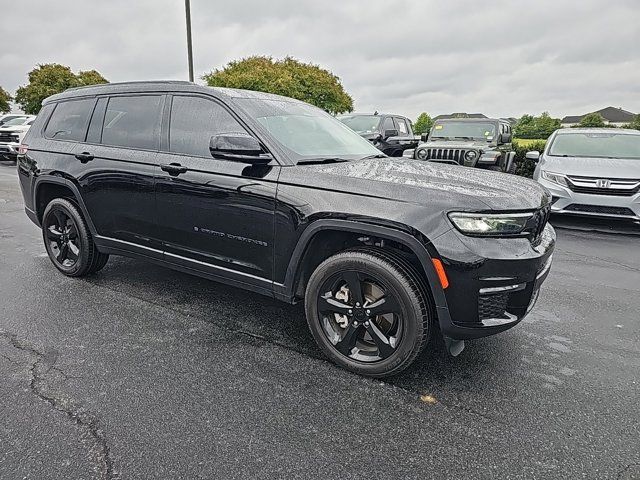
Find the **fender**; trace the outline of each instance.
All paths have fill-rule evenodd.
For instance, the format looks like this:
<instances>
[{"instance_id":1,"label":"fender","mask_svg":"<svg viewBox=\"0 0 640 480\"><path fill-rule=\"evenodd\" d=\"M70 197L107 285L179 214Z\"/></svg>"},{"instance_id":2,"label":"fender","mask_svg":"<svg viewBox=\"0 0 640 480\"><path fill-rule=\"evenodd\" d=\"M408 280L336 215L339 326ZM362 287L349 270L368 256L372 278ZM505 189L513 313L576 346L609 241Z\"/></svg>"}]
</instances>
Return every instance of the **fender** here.
<instances>
[{"instance_id":1,"label":"fender","mask_svg":"<svg viewBox=\"0 0 640 480\"><path fill-rule=\"evenodd\" d=\"M431 260L432 256L421 242L409 233L383 226L349 220L333 219L319 219L307 226L301 235L295 247L287 267L284 284L274 284L274 293L276 297L284 299L290 302L293 300L297 271L307 246L315 234L323 230L331 230L361 233L395 241L404 245L412 251L419 260L427 276L429 286L438 311L444 308L448 311L445 295Z\"/></svg>"},{"instance_id":2,"label":"fender","mask_svg":"<svg viewBox=\"0 0 640 480\"><path fill-rule=\"evenodd\" d=\"M73 182L63 177L48 175L43 176L38 176L35 180L33 190L33 196L32 200L34 206L37 210L37 199L39 188L45 184L54 184L63 186L69 189L72 193L76 202L80 209L92 235L97 235L97 232L78 188ZM37 212L33 212L34 216L37 221L36 224L41 227ZM29 215L32 220L34 219Z\"/></svg>"}]
</instances>

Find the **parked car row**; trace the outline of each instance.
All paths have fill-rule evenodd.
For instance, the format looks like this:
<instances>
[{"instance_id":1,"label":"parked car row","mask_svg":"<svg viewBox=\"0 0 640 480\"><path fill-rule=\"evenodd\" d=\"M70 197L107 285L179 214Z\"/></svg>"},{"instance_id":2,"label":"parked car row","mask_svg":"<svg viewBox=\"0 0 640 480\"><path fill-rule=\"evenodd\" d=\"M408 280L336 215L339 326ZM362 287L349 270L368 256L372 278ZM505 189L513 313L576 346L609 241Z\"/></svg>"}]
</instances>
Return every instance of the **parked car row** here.
<instances>
[{"instance_id":1,"label":"parked car row","mask_svg":"<svg viewBox=\"0 0 640 480\"><path fill-rule=\"evenodd\" d=\"M31 115L24 115L13 114L0 117L0 159L3 160L15 161L19 151L19 147L29 129L36 117Z\"/></svg>"},{"instance_id":2,"label":"parked car row","mask_svg":"<svg viewBox=\"0 0 640 480\"><path fill-rule=\"evenodd\" d=\"M559 129L549 138L544 152L529 152L525 157L538 163L533 177L552 194L552 213L619 218L640 221L640 132L636 130L603 128L597 129L572 129ZM411 159L470 167L514 174L516 170L515 152L512 146L512 127L508 121L500 119L449 119L436 121L428 134L419 139L413 135L411 122L401 115L377 114L342 115L338 118L389 156L402 156Z\"/></svg>"}]
</instances>

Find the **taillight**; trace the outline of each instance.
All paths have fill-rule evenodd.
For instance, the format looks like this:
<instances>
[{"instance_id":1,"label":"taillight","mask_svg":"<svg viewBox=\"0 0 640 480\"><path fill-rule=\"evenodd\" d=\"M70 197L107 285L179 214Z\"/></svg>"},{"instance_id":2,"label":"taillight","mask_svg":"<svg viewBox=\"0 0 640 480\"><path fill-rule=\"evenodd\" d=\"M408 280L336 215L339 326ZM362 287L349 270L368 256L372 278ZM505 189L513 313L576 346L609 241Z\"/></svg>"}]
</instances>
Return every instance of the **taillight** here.
<instances>
[{"instance_id":1,"label":"taillight","mask_svg":"<svg viewBox=\"0 0 640 480\"><path fill-rule=\"evenodd\" d=\"M24 144L21 144L18 148L18 154L24 155L25 154L28 152L28 145Z\"/></svg>"}]
</instances>

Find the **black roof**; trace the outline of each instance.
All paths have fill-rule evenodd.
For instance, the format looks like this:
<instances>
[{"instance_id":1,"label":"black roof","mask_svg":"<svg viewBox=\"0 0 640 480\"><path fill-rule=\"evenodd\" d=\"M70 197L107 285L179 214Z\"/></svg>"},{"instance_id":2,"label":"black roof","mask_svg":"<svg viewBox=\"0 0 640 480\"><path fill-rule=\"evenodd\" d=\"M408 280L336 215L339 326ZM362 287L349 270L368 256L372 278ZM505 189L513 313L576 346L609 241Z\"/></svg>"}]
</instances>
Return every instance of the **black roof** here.
<instances>
[{"instance_id":1,"label":"black roof","mask_svg":"<svg viewBox=\"0 0 640 480\"><path fill-rule=\"evenodd\" d=\"M101 84L83 87L77 87L68 89L61 93L50 96L43 103L43 104L53 101L70 98L108 94L129 93L160 92L183 92L202 93L215 96L221 99L240 98L275 99L282 101L295 102L302 102L288 97L267 93L247 90L217 87L211 87L199 85L191 82L185 81L169 80L171 81L143 81Z\"/></svg>"},{"instance_id":2,"label":"black roof","mask_svg":"<svg viewBox=\"0 0 640 480\"><path fill-rule=\"evenodd\" d=\"M613 122L625 122L629 123L632 122L636 114L616 107L609 106L595 112L589 112L592 113L599 113L606 121ZM561 121L561 123L579 123L585 115L565 116Z\"/></svg>"},{"instance_id":3,"label":"black roof","mask_svg":"<svg viewBox=\"0 0 640 480\"><path fill-rule=\"evenodd\" d=\"M487 116L481 113L472 113L470 114L462 112L440 115L433 118L433 120L457 119L466 119L464 118L479 119L488 118Z\"/></svg>"}]
</instances>

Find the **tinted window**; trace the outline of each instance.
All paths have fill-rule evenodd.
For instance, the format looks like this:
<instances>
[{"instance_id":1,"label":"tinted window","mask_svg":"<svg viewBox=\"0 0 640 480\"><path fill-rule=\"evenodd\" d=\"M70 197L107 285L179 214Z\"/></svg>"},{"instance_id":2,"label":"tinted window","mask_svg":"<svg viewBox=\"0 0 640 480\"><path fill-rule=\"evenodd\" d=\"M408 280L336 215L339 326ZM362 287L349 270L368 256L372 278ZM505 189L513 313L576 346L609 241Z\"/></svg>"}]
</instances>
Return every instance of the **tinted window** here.
<instances>
[{"instance_id":1,"label":"tinted window","mask_svg":"<svg viewBox=\"0 0 640 480\"><path fill-rule=\"evenodd\" d=\"M60 140L84 141L88 121L93 109L95 99L83 99L58 103L49 121L45 130L45 137Z\"/></svg>"},{"instance_id":2,"label":"tinted window","mask_svg":"<svg viewBox=\"0 0 640 480\"><path fill-rule=\"evenodd\" d=\"M241 132L246 133L245 129L232 117L230 113L221 106L213 101L201 97L175 96L172 103L169 137L171 152L200 156L210 157L209 144L211 136L223 133Z\"/></svg>"},{"instance_id":3,"label":"tinted window","mask_svg":"<svg viewBox=\"0 0 640 480\"><path fill-rule=\"evenodd\" d=\"M383 130L395 130L396 128L395 124L394 126L393 118L391 117L386 117L383 124Z\"/></svg>"},{"instance_id":4,"label":"tinted window","mask_svg":"<svg viewBox=\"0 0 640 480\"><path fill-rule=\"evenodd\" d=\"M162 96L127 96L125 97L113 97L109 99L105 115L102 136L102 144L144 149L159 149L161 111L162 107Z\"/></svg>"}]
</instances>

